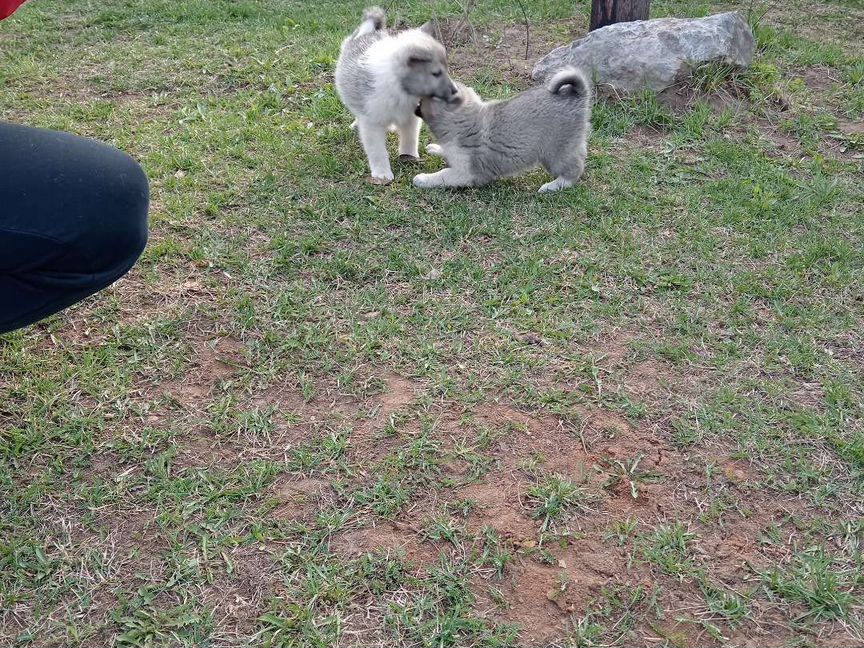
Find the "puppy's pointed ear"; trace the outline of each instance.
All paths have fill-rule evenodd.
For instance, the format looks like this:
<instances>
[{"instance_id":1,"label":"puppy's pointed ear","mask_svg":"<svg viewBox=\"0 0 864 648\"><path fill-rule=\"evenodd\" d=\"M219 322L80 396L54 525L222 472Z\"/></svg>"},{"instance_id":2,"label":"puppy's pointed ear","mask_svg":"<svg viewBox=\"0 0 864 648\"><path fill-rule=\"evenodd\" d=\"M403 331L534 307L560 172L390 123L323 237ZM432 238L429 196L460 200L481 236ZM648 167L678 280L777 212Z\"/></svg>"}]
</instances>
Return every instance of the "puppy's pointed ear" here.
<instances>
[{"instance_id":1,"label":"puppy's pointed ear","mask_svg":"<svg viewBox=\"0 0 864 648\"><path fill-rule=\"evenodd\" d=\"M425 23L418 28L419 30L440 41L440 31L438 27L437 20L433 19Z\"/></svg>"}]
</instances>

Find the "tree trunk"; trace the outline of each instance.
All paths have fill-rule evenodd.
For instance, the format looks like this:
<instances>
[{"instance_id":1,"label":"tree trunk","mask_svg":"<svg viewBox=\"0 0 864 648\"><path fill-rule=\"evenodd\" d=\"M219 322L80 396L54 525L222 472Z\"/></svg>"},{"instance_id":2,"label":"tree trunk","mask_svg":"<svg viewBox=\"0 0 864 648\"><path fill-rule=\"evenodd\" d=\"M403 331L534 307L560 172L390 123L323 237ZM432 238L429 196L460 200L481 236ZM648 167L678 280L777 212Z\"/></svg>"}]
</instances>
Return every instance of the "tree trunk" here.
<instances>
[{"instance_id":1,"label":"tree trunk","mask_svg":"<svg viewBox=\"0 0 864 648\"><path fill-rule=\"evenodd\" d=\"M592 0L590 24L590 31L615 23L648 19L650 0Z\"/></svg>"}]
</instances>

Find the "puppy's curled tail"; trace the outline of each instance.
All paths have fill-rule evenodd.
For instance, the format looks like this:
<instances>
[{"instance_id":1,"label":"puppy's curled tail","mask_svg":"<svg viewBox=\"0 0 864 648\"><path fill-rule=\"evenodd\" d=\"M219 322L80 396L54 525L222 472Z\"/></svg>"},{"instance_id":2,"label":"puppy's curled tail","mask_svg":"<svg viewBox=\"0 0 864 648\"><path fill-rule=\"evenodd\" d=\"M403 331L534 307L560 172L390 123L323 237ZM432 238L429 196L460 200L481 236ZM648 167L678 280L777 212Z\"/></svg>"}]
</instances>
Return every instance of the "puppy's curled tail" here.
<instances>
[{"instance_id":1,"label":"puppy's curled tail","mask_svg":"<svg viewBox=\"0 0 864 648\"><path fill-rule=\"evenodd\" d=\"M356 36L360 36L384 29L386 26L386 12L381 8L377 6L367 8L364 12L361 24L357 30Z\"/></svg>"},{"instance_id":2,"label":"puppy's curled tail","mask_svg":"<svg viewBox=\"0 0 864 648\"><path fill-rule=\"evenodd\" d=\"M590 87L583 73L575 67L566 67L555 73L547 83L547 88L550 93L571 96L575 98L590 96Z\"/></svg>"}]
</instances>

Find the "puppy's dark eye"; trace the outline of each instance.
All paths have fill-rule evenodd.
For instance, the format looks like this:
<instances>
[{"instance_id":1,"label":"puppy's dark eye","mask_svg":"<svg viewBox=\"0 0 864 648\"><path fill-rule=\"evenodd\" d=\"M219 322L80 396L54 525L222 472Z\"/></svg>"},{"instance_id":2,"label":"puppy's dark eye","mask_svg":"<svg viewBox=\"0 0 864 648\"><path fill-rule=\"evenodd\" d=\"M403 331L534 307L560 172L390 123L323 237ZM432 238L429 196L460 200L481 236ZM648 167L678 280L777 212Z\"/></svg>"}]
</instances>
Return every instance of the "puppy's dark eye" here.
<instances>
[{"instance_id":1,"label":"puppy's dark eye","mask_svg":"<svg viewBox=\"0 0 864 648\"><path fill-rule=\"evenodd\" d=\"M436 77L441 77L442 73L441 71L437 71L432 73L432 76L438 78Z\"/></svg>"}]
</instances>

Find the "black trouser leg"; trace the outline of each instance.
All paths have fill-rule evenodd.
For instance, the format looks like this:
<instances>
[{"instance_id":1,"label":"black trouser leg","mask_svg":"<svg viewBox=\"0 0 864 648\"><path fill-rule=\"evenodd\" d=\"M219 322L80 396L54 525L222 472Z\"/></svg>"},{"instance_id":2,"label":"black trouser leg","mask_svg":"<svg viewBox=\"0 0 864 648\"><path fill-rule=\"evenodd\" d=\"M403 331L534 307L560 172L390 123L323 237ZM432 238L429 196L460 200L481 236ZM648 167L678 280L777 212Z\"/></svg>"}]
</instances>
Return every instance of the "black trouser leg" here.
<instances>
[{"instance_id":1,"label":"black trouser leg","mask_svg":"<svg viewBox=\"0 0 864 648\"><path fill-rule=\"evenodd\" d=\"M148 181L141 167L127 155L107 145L69 134L14 125L0 122L0 334L28 325L63 309L108 286L128 271L144 249L147 238Z\"/></svg>"}]
</instances>

